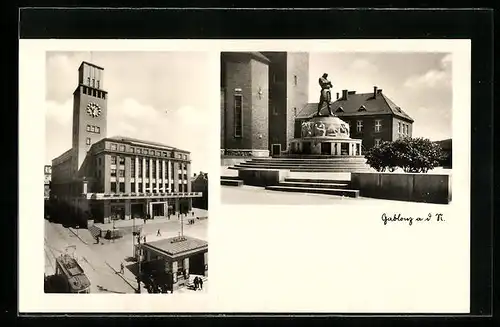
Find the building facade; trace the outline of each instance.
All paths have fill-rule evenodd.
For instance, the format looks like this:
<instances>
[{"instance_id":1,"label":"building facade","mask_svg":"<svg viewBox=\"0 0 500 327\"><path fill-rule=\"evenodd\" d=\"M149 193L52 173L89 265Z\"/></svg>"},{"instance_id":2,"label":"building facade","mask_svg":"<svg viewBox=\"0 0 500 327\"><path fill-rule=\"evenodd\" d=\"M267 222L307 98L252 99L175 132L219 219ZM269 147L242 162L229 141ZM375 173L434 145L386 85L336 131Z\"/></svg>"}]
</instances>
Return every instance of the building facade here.
<instances>
[{"instance_id":1,"label":"building facade","mask_svg":"<svg viewBox=\"0 0 500 327\"><path fill-rule=\"evenodd\" d=\"M191 199L202 195L191 191L190 179L190 152L158 143L118 136L106 138L107 122L107 91L103 91L103 68L89 63L83 62L78 71L78 86L74 93L72 148L52 161L52 188L51 197L53 204L64 209L64 214L70 214L84 225L89 218L99 222L108 222L112 219L129 219L133 217L145 217L149 215L153 218L177 212L188 212L191 207Z\"/></svg>"},{"instance_id":2,"label":"building facade","mask_svg":"<svg viewBox=\"0 0 500 327\"><path fill-rule=\"evenodd\" d=\"M308 83L309 57L308 53L266 52L223 52L221 58L221 153L228 156L267 156L271 153L280 153L287 150L294 135L294 123L296 113L308 103Z\"/></svg>"},{"instance_id":3,"label":"building facade","mask_svg":"<svg viewBox=\"0 0 500 327\"><path fill-rule=\"evenodd\" d=\"M354 139L362 139L363 150L367 150L383 141L393 141L402 137L412 137L413 119L389 98L378 87L374 87L373 92L357 94L356 91L343 90L342 94L337 93L335 99L331 104L331 108L338 117L349 124L350 130L350 137ZM311 118L317 114L317 109L318 103L309 103L296 118L295 125L295 137L300 138L301 126L302 122ZM320 114L328 115L328 110L326 105L321 109Z\"/></svg>"},{"instance_id":4,"label":"building facade","mask_svg":"<svg viewBox=\"0 0 500 327\"><path fill-rule=\"evenodd\" d=\"M203 172L198 173L200 174L194 174L194 175L191 181L191 187L193 192L202 192L202 198L194 198L192 201L192 206L196 208L205 209L203 210L208 210L208 174Z\"/></svg>"},{"instance_id":5,"label":"building facade","mask_svg":"<svg viewBox=\"0 0 500 327\"><path fill-rule=\"evenodd\" d=\"M51 165L45 165L44 168L44 198L45 200L49 199L50 195L51 181L51 173L52 169Z\"/></svg>"}]
</instances>

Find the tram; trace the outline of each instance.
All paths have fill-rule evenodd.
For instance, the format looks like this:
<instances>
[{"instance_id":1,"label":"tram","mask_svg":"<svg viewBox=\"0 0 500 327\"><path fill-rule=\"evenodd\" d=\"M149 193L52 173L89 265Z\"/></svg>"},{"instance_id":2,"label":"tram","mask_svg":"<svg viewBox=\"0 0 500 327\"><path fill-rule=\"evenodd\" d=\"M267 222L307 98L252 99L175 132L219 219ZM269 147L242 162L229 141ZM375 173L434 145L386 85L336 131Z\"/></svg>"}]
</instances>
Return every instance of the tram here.
<instances>
[{"instance_id":1,"label":"tram","mask_svg":"<svg viewBox=\"0 0 500 327\"><path fill-rule=\"evenodd\" d=\"M62 291L64 293L90 293L90 281L84 272L83 268L79 265L75 258L74 258L68 254L63 254L56 258L55 276L60 276L64 283Z\"/></svg>"}]
</instances>

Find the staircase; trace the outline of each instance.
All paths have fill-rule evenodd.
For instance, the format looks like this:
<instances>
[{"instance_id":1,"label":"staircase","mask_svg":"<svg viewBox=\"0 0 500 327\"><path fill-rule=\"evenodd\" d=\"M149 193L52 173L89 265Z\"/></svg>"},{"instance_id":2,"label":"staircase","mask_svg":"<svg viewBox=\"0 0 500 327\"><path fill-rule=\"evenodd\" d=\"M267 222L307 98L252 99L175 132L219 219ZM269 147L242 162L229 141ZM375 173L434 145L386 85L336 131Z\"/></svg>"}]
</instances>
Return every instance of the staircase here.
<instances>
[{"instance_id":1,"label":"staircase","mask_svg":"<svg viewBox=\"0 0 500 327\"><path fill-rule=\"evenodd\" d=\"M309 179L289 178L285 178L284 181L272 186L267 186L265 189L277 191L292 192L311 193L332 195L350 197L355 198L359 197L359 190L354 190L350 188L350 181L342 181L323 179Z\"/></svg>"},{"instance_id":2,"label":"staircase","mask_svg":"<svg viewBox=\"0 0 500 327\"><path fill-rule=\"evenodd\" d=\"M279 169L288 170L292 172L365 172L370 171L371 168L366 163L366 159L361 156L330 156L327 158L322 158L319 156L312 158L274 158L270 157L262 158L254 158L248 161L243 162L228 168L233 170L248 169L257 169L261 168L270 169Z\"/></svg>"},{"instance_id":3,"label":"staircase","mask_svg":"<svg viewBox=\"0 0 500 327\"><path fill-rule=\"evenodd\" d=\"M221 185L228 186L239 186L243 185L243 181L236 176L221 176Z\"/></svg>"}]
</instances>

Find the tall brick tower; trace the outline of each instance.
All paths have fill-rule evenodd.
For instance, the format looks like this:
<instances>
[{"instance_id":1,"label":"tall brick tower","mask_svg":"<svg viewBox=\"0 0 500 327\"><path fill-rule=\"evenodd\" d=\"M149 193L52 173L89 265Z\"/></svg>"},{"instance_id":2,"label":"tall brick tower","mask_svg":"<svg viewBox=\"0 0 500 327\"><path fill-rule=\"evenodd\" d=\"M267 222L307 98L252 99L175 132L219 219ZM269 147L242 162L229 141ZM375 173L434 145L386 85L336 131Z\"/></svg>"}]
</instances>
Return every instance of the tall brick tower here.
<instances>
[{"instance_id":1,"label":"tall brick tower","mask_svg":"<svg viewBox=\"0 0 500 327\"><path fill-rule=\"evenodd\" d=\"M223 52L221 56L221 147L227 155L246 156L269 156L268 143L268 103L268 82L269 60L258 52Z\"/></svg>"},{"instance_id":2,"label":"tall brick tower","mask_svg":"<svg viewBox=\"0 0 500 327\"><path fill-rule=\"evenodd\" d=\"M290 145L290 141L294 138L295 118L296 113L300 112L308 103L309 67L309 54L296 52L262 52L262 54L270 60L269 69L269 149L271 154L278 154L282 151L287 151Z\"/></svg>"},{"instance_id":3,"label":"tall brick tower","mask_svg":"<svg viewBox=\"0 0 500 327\"><path fill-rule=\"evenodd\" d=\"M88 62L82 62L78 70L78 85L73 94L74 95L72 148L73 152L73 169L77 172L80 168L92 144L106 137L107 127L107 93L104 89L103 78L103 68Z\"/></svg>"}]
</instances>

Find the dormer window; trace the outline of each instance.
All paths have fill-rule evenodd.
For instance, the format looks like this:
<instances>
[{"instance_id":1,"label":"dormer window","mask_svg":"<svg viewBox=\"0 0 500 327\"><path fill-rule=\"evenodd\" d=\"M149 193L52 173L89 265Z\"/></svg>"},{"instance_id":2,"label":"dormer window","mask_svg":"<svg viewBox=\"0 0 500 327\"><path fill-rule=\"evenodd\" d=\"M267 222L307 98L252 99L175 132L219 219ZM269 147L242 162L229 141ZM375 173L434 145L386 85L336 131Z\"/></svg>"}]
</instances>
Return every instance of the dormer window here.
<instances>
[{"instance_id":1,"label":"dormer window","mask_svg":"<svg viewBox=\"0 0 500 327\"><path fill-rule=\"evenodd\" d=\"M343 107L342 106L338 107L339 108L335 111L338 112L344 112Z\"/></svg>"},{"instance_id":2,"label":"dormer window","mask_svg":"<svg viewBox=\"0 0 500 327\"><path fill-rule=\"evenodd\" d=\"M366 111L366 107L363 105L357 110L360 111Z\"/></svg>"}]
</instances>

